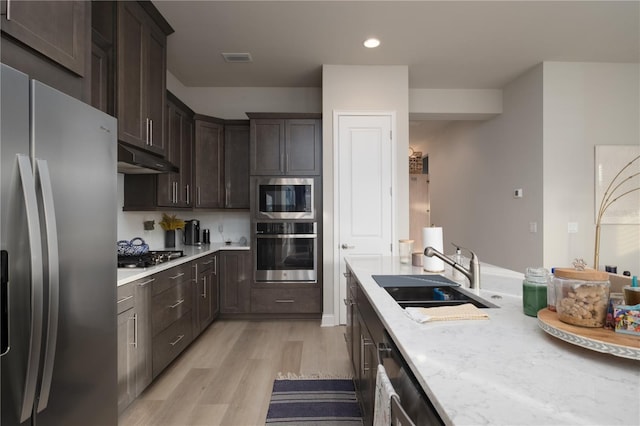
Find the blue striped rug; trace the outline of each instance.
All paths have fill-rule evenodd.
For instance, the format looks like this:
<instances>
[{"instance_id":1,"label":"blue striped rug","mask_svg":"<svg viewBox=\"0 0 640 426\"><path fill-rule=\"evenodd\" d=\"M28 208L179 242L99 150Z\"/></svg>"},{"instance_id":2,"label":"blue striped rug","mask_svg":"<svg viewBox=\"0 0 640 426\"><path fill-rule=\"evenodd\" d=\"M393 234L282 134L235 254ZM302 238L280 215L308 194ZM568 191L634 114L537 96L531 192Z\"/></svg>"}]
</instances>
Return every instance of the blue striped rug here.
<instances>
[{"instance_id":1,"label":"blue striped rug","mask_svg":"<svg viewBox=\"0 0 640 426\"><path fill-rule=\"evenodd\" d=\"M289 426L293 425L300 426L320 425L324 426L335 425L343 426L362 425L361 413L356 396L353 381L349 379L302 379L290 380L275 380L265 425L272 426L285 425Z\"/></svg>"}]
</instances>

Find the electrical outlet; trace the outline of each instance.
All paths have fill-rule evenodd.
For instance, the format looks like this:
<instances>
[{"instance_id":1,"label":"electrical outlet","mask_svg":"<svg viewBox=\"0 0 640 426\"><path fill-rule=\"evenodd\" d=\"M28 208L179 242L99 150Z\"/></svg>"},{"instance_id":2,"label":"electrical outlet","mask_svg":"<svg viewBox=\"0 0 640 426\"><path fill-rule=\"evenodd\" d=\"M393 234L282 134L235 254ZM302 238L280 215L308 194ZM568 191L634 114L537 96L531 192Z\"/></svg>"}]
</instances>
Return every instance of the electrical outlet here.
<instances>
[{"instance_id":1,"label":"electrical outlet","mask_svg":"<svg viewBox=\"0 0 640 426\"><path fill-rule=\"evenodd\" d=\"M223 232L224 228L223 229L223 224L219 224L218 226L218 230L221 234Z\"/></svg>"},{"instance_id":2,"label":"electrical outlet","mask_svg":"<svg viewBox=\"0 0 640 426\"><path fill-rule=\"evenodd\" d=\"M522 188L519 188L514 190L514 198L522 198L523 196L523 192Z\"/></svg>"}]
</instances>

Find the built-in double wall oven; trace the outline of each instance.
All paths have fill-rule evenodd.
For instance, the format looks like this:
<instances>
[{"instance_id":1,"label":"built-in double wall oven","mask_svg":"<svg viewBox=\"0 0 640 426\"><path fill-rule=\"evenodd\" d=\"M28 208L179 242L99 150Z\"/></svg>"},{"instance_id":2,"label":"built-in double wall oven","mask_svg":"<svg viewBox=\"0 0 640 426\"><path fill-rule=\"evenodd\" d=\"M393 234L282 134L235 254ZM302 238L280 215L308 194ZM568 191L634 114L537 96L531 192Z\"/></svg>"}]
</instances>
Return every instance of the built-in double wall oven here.
<instances>
[{"instance_id":1,"label":"built-in double wall oven","mask_svg":"<svg viewBox=\"0 0 640 426\"><path fill-rule=\"evenodd\" d=\"M315 207L316 187L314 178L273 177L255 177L252 183L252 245L255 249L254 260L254 278L257 283L287 282L314 283L318 281L318 232L317 215Z\"/></svg>"},{"instance_id":2,"label":"built-in double wall oven","mask_svg":"<svg viewBox=\"0 0 640 426\"><path fill-rule=\"evenodd\" d=\"M317 282L317 224L313 222L256 222L255 227L255 243L256 257L255 282Z\"/></svg>"}]
</instances>

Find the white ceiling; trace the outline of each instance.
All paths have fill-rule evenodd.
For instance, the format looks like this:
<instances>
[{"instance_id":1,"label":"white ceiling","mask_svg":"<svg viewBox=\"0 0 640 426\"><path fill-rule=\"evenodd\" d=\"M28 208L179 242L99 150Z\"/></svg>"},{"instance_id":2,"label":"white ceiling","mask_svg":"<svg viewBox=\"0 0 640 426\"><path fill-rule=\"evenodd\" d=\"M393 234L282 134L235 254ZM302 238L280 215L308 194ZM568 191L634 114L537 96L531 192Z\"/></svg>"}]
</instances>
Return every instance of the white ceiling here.
<instances>
[{"instance_id":1,"label":"white ceiling","mask_svg":"<svg viewBox=\"0 0 640 426\"><path fill-rule=\"evenodd\" d=\"M528 69L543 61L618 62L640 62L640 1L634 1L366 1L174 1L154 0L154 4L176 31L168 39L168 68L185 86L240 87L321 87L321 65L409 65L409 88L498 89ZM221 52L250 52L253 63L225 63ZM383 43L376 50L365 49L361 43L370 36L377 36Z\"/></svg>"}]
</instances>

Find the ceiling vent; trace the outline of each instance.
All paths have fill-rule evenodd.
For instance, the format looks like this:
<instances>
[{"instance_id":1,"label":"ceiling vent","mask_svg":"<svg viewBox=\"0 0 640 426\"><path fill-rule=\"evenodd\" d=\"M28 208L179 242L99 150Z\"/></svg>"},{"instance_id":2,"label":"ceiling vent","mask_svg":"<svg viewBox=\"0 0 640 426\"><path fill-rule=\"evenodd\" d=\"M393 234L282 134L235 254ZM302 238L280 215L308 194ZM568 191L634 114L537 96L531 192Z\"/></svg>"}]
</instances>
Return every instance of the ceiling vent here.
<instances>
[{"instance_id":1,"label":"ceiling vent","mask_svg":"<svg viewBox=\"0 0 640 426\"><path fill-rule=\"evenodd\" d=\"M251 53L222 53L222 55L227 63L241 63L252 62L252 58L250 54Z\"/></svg>"}]
</instances>

